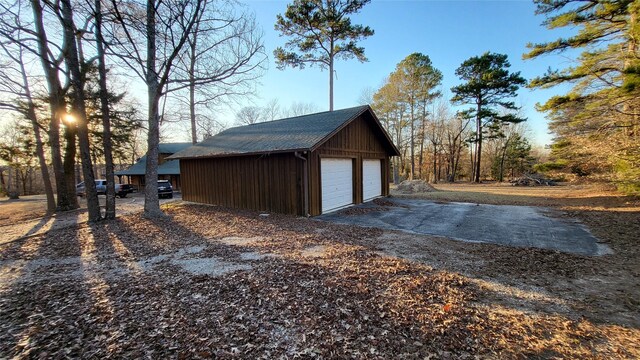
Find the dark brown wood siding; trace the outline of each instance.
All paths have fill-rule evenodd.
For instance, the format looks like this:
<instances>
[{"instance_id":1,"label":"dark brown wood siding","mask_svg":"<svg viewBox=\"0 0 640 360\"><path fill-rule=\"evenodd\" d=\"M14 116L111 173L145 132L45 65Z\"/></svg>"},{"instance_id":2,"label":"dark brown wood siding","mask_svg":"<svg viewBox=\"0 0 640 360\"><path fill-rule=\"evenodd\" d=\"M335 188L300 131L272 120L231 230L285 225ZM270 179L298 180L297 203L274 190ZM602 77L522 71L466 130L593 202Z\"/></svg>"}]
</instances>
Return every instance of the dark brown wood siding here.
<instances>
[{"instance_id":1,"label":"dark brown wood siding","mask_svg":"<svg viewBox=\"0 0 640 360\"><path fill-rule=\"evenodd\" d=\"M389 150L384 147L382 140L383 134L372 125L370 115L366 113L350 123L309 155L308 167L309 173L309 195L310 199L309 210L311 216L320 215L322 210L321 196L320 159L324 157L333 158L353 158L353 168L354 204L362 203L363 199L362 182L362 159L380 159L382 163L382 187L382 196L389 196Z\"/></svg>"},{"instance_id":2,"label":"dark brown wood siding","mask_svg":"<svg viewBox=\"0 0 640 360\"><path fill-rule=\"evenodd\" d=\"M297 158L292 154L280 154L198 159L181 159L180 163L182 188L182 198L188 201L270 212L304 215L302 189L303 161Z\"/></svg>"}]
</instances>

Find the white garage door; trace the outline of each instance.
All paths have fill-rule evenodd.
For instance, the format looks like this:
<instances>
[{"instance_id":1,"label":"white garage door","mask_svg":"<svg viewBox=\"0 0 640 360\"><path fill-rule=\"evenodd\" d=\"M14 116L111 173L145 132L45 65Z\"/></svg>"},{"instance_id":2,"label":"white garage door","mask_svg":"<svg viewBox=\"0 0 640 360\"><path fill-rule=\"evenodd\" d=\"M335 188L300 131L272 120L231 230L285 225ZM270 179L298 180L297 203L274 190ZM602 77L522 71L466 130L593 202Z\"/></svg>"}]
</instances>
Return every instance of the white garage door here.
<instances>
[{"instance_id":1,"label":"white garage door","mask_svg":"<svg viewBox=\"0 0 640 360\"><path fill-rule=\"evenodd\" d=\"M381 195L382 191L382 185L381 160L363 160L363 197L364 201L366 201Z\"/></svg>"},{"instance_id":2,"label":"white garage door","mask_svg":"<svg viewBox=\"0 0 640 360\"><path fill-rule=\"evenodd\" d=\"M321 177L322 213L341 207L348 205L353 203L353 192L352 159L321 158Z\"/></svg>"}]
</instances>

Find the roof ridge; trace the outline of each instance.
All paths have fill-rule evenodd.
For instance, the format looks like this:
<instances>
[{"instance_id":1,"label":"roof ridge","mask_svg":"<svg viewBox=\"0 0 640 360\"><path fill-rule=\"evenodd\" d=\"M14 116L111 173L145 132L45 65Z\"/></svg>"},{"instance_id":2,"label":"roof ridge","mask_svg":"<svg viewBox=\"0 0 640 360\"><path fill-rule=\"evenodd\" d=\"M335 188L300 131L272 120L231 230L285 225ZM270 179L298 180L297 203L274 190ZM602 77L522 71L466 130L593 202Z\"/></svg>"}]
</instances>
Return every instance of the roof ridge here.
<instances>
[{"instance_id":1,"label":"roof ridge","mask_svg":"<svg viewBox=\"0 0 640 360\"><path fill-rule=\"evenodd\" d=\"M301 115L272 120L254 123L252 124L235 126L224 130L223 132L228 130L259 125L264 124L268 124L281 121L294 119L311 116L314 116L327 113L350 110L358 108L369 107L369 105L359 105L352 107L334 110L332 111L330 110L313 113Z\"/></svg>"}]
</instances>

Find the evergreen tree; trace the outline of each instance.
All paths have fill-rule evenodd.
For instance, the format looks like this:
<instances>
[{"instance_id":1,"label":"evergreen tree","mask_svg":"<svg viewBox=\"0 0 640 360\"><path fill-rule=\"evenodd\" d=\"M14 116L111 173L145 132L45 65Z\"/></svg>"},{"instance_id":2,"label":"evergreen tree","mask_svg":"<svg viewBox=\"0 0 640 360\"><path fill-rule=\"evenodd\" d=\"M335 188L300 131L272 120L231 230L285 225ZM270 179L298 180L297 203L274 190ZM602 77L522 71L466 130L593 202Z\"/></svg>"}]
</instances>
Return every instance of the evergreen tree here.
<instances>
[{"instance_id":1,"label":"evergreen tree","mask_svg":"<svg viewBox=\"0 0 640 360\"><path fill-rule=\"evenodd\" d=\"M142 120L138 111L132 106L127 103L127 92L122 92L118 93L108 87L106 95L107 111L110 121L110 140L113 157L116 160L124 161L129 159L127 148L130 143L134 142L135 132L142 128ZM99 75L95 67L90 67L85 92L85 101L87 109L88 124L89 130L89 139L91 144L92 156L94 159L103 158L105 154L103 149L104 135L103 112L105 111L102 105L101 96L101 89L99 83Z\"/></svg>"},{"instance_id":2,"label":"evergreen tree","mask_svg":"<svg viewBox=\"0 0 640 360\"><path fill-rule=\"evenodd\" d=\"M530 87L547 88L566 83L575 85L569 93L551 98L544 104L539 106L539 110L546 112L550 121L550 129L556 136L552 149L552 155L557 164L565 164L573 172L579 175L587 175L594 172L610 174L610 179L617 181L624 187L640 188L640 99L640 66L638 13L640 9L640 2L628 0L611 1L603 0L580 0L576 1L562 0L536 0L537 8L536 13L547 17L543 24L550 29L567 27L579 29L575 35L547 43L529 44L530 52L523 56L528 59L551 53L561 53L569 49L582 50L577 66L561 69L549 69L546 74L531 80Z\"/></svg>"},{"instance_id":3,"label":"evergreen tree","mask_svg":"<svg viewBox=\"0 0 640 360\"><path fill-rule=\"evenodd\" d=\"M480 171L483 135L486 129L499 128L502 123L517 123L527 120L510 113L518 109L513 101L508 99L515 97L518 88L526 83L525 79L521 77L519 72L510 73L508 69L510 65L506 55L487 52L481 56L473 57L463 62L456 71L456 75L466 82L451 89L454 95L451 101L456 105L471 104L475 106L466 111L465 115L475 119L476 124L475 147L474 182L480 182ZM498 112L500 108L508 112Z\"/></svg>"},{"instance_id":4,"label":"evergreen tree","mask_svg":"<svg viewBox=\"0 0 640 360\"><path fill-rule=\"evenodd\" d=\"M431 103L434 99L440 96L441 92L434 90L441 84L442 78L442 73L432 65L430 58L426 55L419 53L413 53L401 61L396 67L395 76L390 77L390 79L395 79L399 82L398 86L401 99L406 103L406 107L409 111L410 139L410 176L412 179L415 175L416 121L420 118L423 129L427 116L427 105Z\"/></svg>"},{"instance_id":5,"label":"evergreen tree","mask_svg":"<svg viewBox=\"0 0 640 360\"><path fill-rule=\"evenodd\" d=\"M329 69L329 110L333 111L333 93L334 63L335 59L345 59L356 58L362 62L367 61L363 47L357 46L357 41L361 40L374 34L373 30L367 26L357 25L352 24L348 15L356 13L371 0L296 0L288 6L284 16L279 14L274 28L289 39L283 48L279 47L274 50L274 55L279 69L283 69L287 66L303 68L308 64L318 66Z\"/></svg>"}]
</instances>

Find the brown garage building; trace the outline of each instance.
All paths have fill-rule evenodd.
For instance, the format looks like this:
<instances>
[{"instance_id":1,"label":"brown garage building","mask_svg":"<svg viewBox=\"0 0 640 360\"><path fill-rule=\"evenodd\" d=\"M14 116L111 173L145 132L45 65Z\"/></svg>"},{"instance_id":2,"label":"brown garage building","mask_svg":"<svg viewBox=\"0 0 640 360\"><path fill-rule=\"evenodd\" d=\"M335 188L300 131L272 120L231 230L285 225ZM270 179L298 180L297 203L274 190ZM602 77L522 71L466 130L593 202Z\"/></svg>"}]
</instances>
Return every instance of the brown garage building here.
<instances>
[{"instance_id":1,"label":"brown garage building","mask_svg":"<svg viewBox=\"0 0 640 360\"><path fill-rule=\"evenodd\" d=\"M189 201L263 211L293 214L305 216L314 216L353 204L358 204L389 193L389 156L398 156L399 152L369 106L360 106L352 108L295 117L232 128L175 154L169 159L180 159L180 171L182 178L182 199Z\"/></svg>"}]
</instances>

